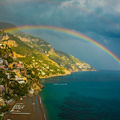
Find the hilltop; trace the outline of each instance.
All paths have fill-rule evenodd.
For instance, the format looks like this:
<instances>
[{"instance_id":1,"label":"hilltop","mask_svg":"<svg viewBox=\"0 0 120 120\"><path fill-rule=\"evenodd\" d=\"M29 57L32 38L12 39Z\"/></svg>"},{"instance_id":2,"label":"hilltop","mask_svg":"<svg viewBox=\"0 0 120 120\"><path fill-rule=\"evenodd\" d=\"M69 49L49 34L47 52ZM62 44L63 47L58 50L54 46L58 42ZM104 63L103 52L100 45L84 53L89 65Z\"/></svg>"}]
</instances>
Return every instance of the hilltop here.
<instances>
[{"instance_id":1,"label":"hilltop","mask_svg":"<svg viewBox=\"0 0 120 120\"><path fill-rule=\"evenodd\" d=\"M3 29L15 27L17 28L18 27L14 25L9 23L0 22L0 30L1 28L0 37L0 43L6 45L7 45L13 50L14 58L15 56L18 60L23 62L28 68L32 70L32 73L40 78L43 78L55 76L69 74L72 72L83 71L94 71L95 69L88 64L76 58L71 55L55 49L51 47L51 45L44 40L40 38L30 35L24 33L18 30L14 32L7 32Z\"/></svg>"}]
</instances>

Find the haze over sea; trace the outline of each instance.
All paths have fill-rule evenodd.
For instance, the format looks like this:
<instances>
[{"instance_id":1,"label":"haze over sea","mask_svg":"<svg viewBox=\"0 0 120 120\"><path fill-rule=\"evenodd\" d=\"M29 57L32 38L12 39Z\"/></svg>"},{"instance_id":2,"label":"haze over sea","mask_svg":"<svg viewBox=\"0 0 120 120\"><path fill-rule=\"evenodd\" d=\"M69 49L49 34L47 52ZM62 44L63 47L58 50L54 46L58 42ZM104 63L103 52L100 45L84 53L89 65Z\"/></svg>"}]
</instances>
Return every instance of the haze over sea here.
<instances>
[{"instance_id":1,"label":"haze over sea","mask_svg":"<svg viewBox=\"0 0 120 120\"><path fill-rule=\"evenodd\" d=\"M42 80L42 84L46 85L45 86L44 90L40 93L41 98L42 96L42 101L46 112L47 120L120 120L120 71L98 71L92 72L81 72L73 73L70 75L58 77L49 78L49 79Z\"/></svg>"}]
</instances>

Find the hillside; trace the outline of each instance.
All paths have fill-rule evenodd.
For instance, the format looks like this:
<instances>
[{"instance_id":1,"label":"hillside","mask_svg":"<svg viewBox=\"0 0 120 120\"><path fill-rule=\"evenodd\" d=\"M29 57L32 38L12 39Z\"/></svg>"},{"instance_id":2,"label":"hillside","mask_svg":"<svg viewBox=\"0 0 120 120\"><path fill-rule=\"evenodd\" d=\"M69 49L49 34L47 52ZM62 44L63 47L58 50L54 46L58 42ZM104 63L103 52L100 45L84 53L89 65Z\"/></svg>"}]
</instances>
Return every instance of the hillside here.
<instances>
[{"instance_id":1,"label":"hillside","mask_svg":"<svg viewBox=\"0 0 120 120\"><path fill-rule=\"evenodd\" d=\"M16 57L25 64L26 64L28 68L32 69L33 73L41 78L42 77L48 77L60 75L69 74L72 72L81 71L91 71L96 70L88 64L73 57L73 56L63 52L57 50L51 47L51 45L43 40L37 37L30 35L24 33L18 30L18 31L10 33L8 33L5 31L1 31L0 36L0 43L5 45L5 44L9 46L14 52L14 57ZM7 28L8 25L8 28L12 27L16 27L17 26L7 23L0 22L0 29L3 30Z\"/></svg>"}]
</instances>

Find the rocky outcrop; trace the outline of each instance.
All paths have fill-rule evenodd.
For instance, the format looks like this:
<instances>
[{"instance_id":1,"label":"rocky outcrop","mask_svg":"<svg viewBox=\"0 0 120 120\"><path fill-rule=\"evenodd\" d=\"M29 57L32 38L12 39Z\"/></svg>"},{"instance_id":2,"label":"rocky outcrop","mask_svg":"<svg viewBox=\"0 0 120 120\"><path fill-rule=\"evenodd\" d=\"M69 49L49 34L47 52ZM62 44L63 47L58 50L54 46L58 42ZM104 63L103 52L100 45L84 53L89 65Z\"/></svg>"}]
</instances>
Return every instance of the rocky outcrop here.
<instances>
[{"instance_id":1,"label":"rocky outcrop","mask_svg":"<svg viewBox=\"0 0 120 120\"><path fill-rule=\"evenodd\" d=\"M45 86L39 83L34 83L31 88L32 89L34 90L34 94L36 94L37 95L41 90L42 92L42 88Z\"/></svg>"},{"instance_id":2,"label":"rocky outcrop","mask_svg":"<svg viewBox=\"0 0 120 120\"><path fill-rule=\"evenodd\" d=\"M14 52L13 53L14 57L23 58L25 58L27 56L23 56Z\"/></svg>"},{"instance_id":3,"label":"rocky outcrop","mask_svg":"<svg viewBox=\"0 0 120 120\"><path fill-rule=\"evenodd\" d=\"M8 40L9 38L9 36L7 34L1 37L1 41Z\"/></svg>"},{"instance_id":4,"label":"rocky outcrop","mask_svg":"<svg viewBox=\"0 0 120 120\"><path fill-rule=\"evenodd\" d=\"M18 36L17 36L20 40L26 42L30 42L32 40L29 39Z\"/></svg>"},{"instance_id":5,"label":"rocky outcrop","mask_svg":"<svg viewBox=\"0 0 120 120\"><path fill-rule=\"evenodd\" d=\"M10 48L13 47L17 47L19 45L13 40L7 40L9 41L4 41L1 43L10 47Z\"/></svg>"}]
</instances>

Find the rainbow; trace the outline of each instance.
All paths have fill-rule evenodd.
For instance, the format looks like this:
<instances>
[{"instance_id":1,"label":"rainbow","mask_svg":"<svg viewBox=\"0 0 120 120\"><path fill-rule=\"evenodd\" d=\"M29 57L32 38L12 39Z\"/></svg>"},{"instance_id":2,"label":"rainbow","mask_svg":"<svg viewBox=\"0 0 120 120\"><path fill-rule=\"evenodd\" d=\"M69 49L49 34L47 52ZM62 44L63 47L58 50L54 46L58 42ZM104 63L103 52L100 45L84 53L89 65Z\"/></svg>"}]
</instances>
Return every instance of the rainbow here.
<instances>
[{"instance_id":1,"label":"rainbow","mask_svg":"<svg viewBox=\"0 0 120 120\"><path fill-rule=\"evenodd\" d=\"M108 54L113 58L120 64L120 59L114 54L109 50L99 43L92 39L78 32L63 28L51 26L45 26L42 25L38 26L20 26L16 28L11 28L5 29L6 32L10 32L15 31L20 29L20 30L24 29L31 30L43 30L52 31L59 32L73 36L84 40L89 42L97 46L107 53Z\"/></svg>"}]
</instances>

